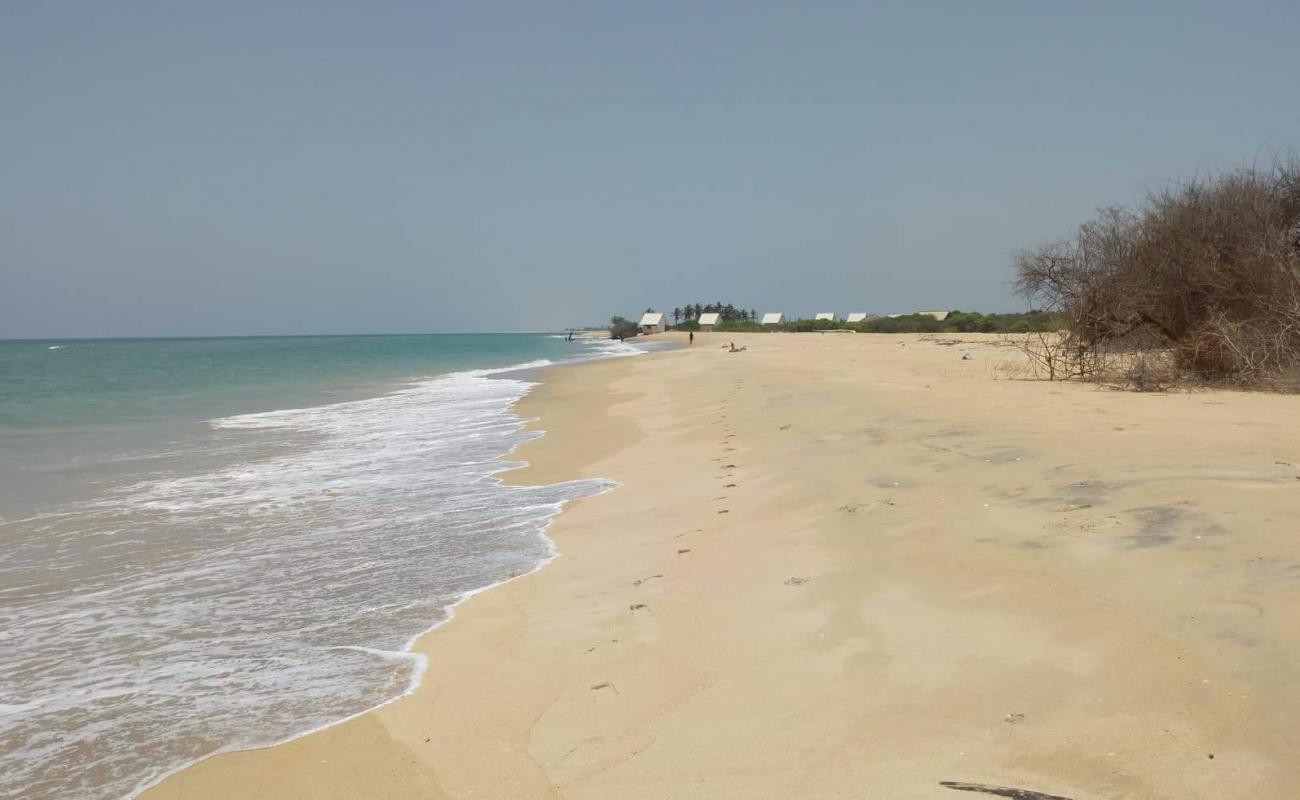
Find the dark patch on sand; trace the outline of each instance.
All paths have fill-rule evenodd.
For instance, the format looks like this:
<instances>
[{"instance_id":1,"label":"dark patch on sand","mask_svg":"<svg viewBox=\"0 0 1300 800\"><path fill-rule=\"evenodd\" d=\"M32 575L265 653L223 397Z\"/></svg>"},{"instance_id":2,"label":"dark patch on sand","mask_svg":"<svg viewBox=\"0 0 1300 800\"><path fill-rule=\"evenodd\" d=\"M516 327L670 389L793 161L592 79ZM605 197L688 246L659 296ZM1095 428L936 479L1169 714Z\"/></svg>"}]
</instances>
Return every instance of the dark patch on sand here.
<instances>
[{"instance_id":1,"label":"dark patch on sand","mask_svg":"<svg viewBox=\"0 0 1300 800\"><path fill-rule=\"evenodd\" d=\"M1185 502L1174 505L1154 506L1134 509L1128 512L1142 524L1141 530L1124 538L1132 549L1143 549L1169 545L1179 540L1198 539L1220 535L1226 531L1222 526L1210 520L1193 527L1192 522L1198 517L1204 520L1204 515L1187 511L1185 507L1191 504Z\"/></svg>"},{"instance_id":2,"label":"dark patch on sand","mask_svg":"<svg viewBox=\"0 0 1300 800\"><path fill-rule=\"evenodd\" d=\"M1186 515L1182 510L1174 506L1155 506L1132 510L1130 513L1143 525L1139 531L1125 538L1133 549L1143 549L1163 546L1173 543L1177 538L1174 532Z\"/></svg>"}]
</instances>

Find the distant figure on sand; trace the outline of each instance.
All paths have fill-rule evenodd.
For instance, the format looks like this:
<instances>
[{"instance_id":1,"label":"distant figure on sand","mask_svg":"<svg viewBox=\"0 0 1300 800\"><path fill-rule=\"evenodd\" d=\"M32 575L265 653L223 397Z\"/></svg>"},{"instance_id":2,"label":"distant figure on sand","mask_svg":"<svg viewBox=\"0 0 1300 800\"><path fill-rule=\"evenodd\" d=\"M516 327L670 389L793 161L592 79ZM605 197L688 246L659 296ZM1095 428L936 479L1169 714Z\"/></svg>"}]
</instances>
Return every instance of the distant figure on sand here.
<instances>
[{"instance_id":1,"label":"distant figure on sand","mask_svg":"<svg viewBox=\"0 0 1300 800\"><path fill-rule=\"evenodd\" d=\"M694 336L694 332L690 330L689 335L689 344L693 346Z\"/></svg>"}]
</instances>

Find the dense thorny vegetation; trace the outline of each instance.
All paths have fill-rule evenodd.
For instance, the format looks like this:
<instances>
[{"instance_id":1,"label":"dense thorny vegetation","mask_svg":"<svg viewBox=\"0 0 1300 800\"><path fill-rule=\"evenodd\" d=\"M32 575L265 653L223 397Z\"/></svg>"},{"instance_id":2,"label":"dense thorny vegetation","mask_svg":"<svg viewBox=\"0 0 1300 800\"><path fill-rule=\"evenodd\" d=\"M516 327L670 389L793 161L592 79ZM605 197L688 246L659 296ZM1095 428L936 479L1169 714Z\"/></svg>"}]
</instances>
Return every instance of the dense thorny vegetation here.
<instances>
[{"instance_id":1,"label":"dense thorny vegetation","mask_svg":"<svg viewBox=\"0 0 1300 800\"><path fill-rule=\"evenodd\" d=\"M1066 324L1062 338L1041 341L1037 356L1052 359L1054 376L1127 379L1130 383L1163 382L1184 379L1244 386L1294 385L1300 366L1300 166L1294 159L1265 170L1240 169L1167 187L1150 195L1139 209L1108 208L1080 227L1074 238L1052 242L1018 253L1014 260L1018 291L1037 306L1060 313Z\"/></svg>"}]
</instances>

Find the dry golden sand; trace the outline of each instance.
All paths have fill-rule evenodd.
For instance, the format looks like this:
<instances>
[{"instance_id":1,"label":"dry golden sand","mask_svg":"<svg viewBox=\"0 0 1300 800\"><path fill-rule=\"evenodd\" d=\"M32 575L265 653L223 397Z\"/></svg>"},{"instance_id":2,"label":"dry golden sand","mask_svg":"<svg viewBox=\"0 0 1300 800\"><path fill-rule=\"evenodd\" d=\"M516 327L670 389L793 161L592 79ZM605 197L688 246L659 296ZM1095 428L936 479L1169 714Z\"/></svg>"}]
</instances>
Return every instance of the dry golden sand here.
<instances>
[{"instance_id":1,"label":"dry golden sand","mask_svg":"<svg viewBox=\"0 0 1300 800\"><path fill-rule=\"evenodd\" d=\"M513 476L529 482L607 475L623 487L570 507L551 529L562 555L543 570L472 599L418 646L430 658L426 679L417 693L347 723L276 748L219 756L174 776L145 796L162 798L945 798L1009 796L959 792L941 781L1017 788L1072 798L1296 798L1300 785L1300 398L1216 392L1141 395L1080 386L1009 380L995 365L1015 357L986 338L952 347L914 336L704 334L689 349L556 370L522 406L549 434L521 451L535 465ZM749 351L731 355L718 347L732 337Z\"/></svg>"}]
</instances>

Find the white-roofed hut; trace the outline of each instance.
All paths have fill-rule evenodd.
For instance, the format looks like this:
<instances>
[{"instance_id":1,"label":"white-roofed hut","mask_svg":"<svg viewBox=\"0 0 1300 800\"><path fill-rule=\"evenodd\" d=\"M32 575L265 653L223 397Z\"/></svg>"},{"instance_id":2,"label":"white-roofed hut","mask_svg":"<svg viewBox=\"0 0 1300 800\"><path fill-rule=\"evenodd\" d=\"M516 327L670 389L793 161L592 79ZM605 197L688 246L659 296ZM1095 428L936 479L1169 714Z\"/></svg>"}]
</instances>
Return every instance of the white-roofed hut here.
<instances>
[{"instance_id":1,"label":"white-roofed hut","mask_svg":"<svg viewBox=\"0 0 1300 800\"><path fill-rule=\"evenodd\" d=\"M835 314L832 312L821 312L814 315L814 321L835 321Z\"/></svg>"},{"instance_id":2,"label":"white-roofed hut","mask_svg":"<svg viewBox=\"0 0 1300 800\"><path fill-rule=\"evenodd\" d=\"M641 334L645 335L665 332L667 325L667 315L660 312L646 312L642 317L638 325L638 329Z\"/></svg>"},{"instance_id":3,"label":"white-roofed hut","mask_svg":"<svg viewBox=\"0 0 1300 800\"><path fill-rule=\"evenodd\" d=\"M868 315L864 312L854 312L849 314L846 319L846 322L851 324L856 323L861 323L866 321Z\"/></svg>"},{"instance_id":4,"label":"white-roofed hut","mask_svg":"<svg viewBox=\"0 0 1300 800\"><path fill-rule=\"evenodd\" d=\"M786 320L785 315L781 312L769 312L764 314L761 320L761 324L765 326L772 326L783 325Z\"/></svg>"},{"instance_id":5,"label":"white-roofed hut","mask_svg":"<svg viewBox=\"0 0 1300 800\"><path fill-rule=\"evenodd\" d=\"M716 312L707 312L699 314L697 322L702 332L711 332L720 320L720 313Z\"/></svg>"}]
</instances>

